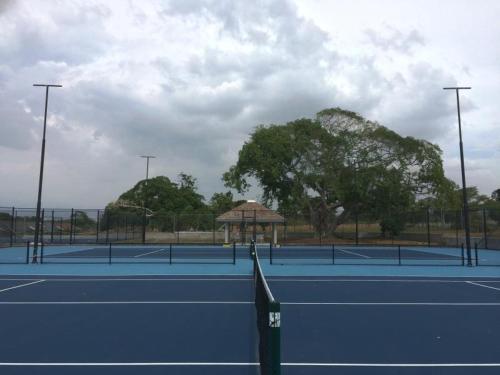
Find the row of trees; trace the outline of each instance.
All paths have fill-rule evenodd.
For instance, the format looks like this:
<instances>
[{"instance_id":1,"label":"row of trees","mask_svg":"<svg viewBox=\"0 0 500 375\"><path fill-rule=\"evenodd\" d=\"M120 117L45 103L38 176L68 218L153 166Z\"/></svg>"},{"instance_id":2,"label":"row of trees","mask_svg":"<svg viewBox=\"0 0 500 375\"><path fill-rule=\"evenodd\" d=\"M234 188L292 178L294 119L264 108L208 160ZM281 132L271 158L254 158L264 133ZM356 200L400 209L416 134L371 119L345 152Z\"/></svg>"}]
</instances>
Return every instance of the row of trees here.
<instances>
[{"instance_id":1,"label":"row of trees","mask_svg":"<svg viewBox=\"0 0 500 375\"><path fill-rule=\"evenodd\" d=\"M442 153L438 146L427 141L410 137L404 137L377 123L368 120L356 113L337 108L322 110L314 119L300 119L283 124L261 125L256 128L240 150L237 162L223 176L225 186L242 194L247 193L251 186L250 181L256 181L262 191L263 205L273 207L286 216L304 215L311 218L315 227L325 234L334 233L337 226L361 213L379 222L383 232L397 234L404 225L404 213L423 208L457 210L461 209L461 192L458 186L446 177L443 170ZM177 183L164 176L141 181L119 197L118 204L110 204L107 208L108 213L119 212L140 212L144 206L156 216L176 214L200 214L219 213L229 210L241 202L235 201L232 192L215 193L207 203L202 195L198 193L195 178L181 172ZM481 194L473 187L468 190L471 207L500 208L500 189L496 190L490 198Z\"/></svg>"}]
</instances>

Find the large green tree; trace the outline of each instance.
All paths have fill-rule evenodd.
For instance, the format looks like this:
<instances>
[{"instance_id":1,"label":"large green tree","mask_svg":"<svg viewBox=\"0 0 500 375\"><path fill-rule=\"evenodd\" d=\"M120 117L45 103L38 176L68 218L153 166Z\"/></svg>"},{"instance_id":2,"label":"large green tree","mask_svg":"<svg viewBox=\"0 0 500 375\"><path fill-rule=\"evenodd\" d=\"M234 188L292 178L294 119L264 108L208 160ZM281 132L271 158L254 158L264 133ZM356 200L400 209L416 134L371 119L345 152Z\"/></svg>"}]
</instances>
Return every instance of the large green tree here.
<instances>
[{"instance_id":1,"label":"large green tree","mask_svg":"<svg viewBox=\"0 0 500 375\"><path fill-rule=\"evenodd\" d=\"M301 119L282 125L258 126L239 152L238 161L224 175L225 185L244 193L249 188L251 179L255 179L262 189L265 203L276 202L283 213L300 213L310 215L319 231L333 231L335 227L358 212L368 213L383 222L398 222L397 214L413 207L418 199L429 196L437 196L448 182L444 175L440 148L426 141L400 135L379 124L365 119L356 113L336 108L320 111L314 119ZM384 228L394 234L402 228L398 225L387 223Z\"/></svg>"},{"instance_id":2,"label":"large green tree","mask_svg":"<svg viewBox=\"0 0 500 375\"><path fill-rule=\"evenodd\" d=\"M202 216L208 214L208 208L204 202L204 197L197 192L196 178L181 172L178 182L172 182L167 176L160 176L138 182L134 187L120 195L118 201L109 204L106 208L104 217L101 225L119 225L126 219L129 224L143 225L144 212L148 218L148 223L153 224L162 230L170 230L175 227L179 231L201 226L206 227L211 225L208 217Z\"/></svg>"}]
</instances>

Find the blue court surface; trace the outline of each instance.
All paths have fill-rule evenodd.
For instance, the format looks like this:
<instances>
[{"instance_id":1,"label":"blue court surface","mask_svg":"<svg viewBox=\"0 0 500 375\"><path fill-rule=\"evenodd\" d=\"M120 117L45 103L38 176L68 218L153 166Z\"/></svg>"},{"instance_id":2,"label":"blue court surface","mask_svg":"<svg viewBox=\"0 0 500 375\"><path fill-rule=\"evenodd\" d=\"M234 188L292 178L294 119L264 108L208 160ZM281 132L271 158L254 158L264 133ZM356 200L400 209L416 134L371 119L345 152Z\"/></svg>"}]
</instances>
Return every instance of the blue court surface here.
<instances>
[{"instance_id":1,"label":"blue court surface","mask_svg":"<svg viewBox=\"0 0 500 375\"><path fill-rule=\"evenodd\" d=\"M120 277L14 276L2 275L0 279L0 374L258 374L257 337L253 279L251 275L231 276L136 276ZM270 288L281 306L282 375L344 374L348 375L395 374L500 374L500 278L334 277L289 276L281 277L267 277Z\"/></svg>"},{"instance_id":2,"label":"blue court surface","mask_svg":"<svg viewBox=\"0 0 500 375\"><path fill-rule=\"evenodd\" d=\"M283 245L276 247L263 244L258 246L260 257L273 264L280 265L398 265L428 266L461 266L467 264L467 254L462 248L414 246L380 245ZM38 253L39 261L45 263L81 263L112 263L201 264L205 263L220 264L230 264L250 258L249 245L241 245L171 244L133 244L115 243L113 244L46 245ZM26 263L33 257L33 248L21 246L0 249L0 264L17 263ZM471 258L475 266L500 266L500 250L472 249Z\"/></svg>"}]
</instances>

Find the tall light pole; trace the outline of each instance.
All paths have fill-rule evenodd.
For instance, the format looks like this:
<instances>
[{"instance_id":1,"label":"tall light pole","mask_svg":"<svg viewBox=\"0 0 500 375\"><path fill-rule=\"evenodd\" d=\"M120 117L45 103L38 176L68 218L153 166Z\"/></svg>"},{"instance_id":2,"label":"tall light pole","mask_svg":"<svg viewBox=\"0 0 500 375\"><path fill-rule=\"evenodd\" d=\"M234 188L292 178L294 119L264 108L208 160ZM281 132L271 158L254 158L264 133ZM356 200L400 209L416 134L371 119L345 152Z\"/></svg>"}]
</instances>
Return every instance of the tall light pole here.
<instances>
[{"instance_id":1,"label":"tall light pole","mask_svg":"<svg viewBox=\"0 0 500 375\"><path fill-rule=\"evenodd\" d=\"M472 87L444 87L443 90L455 90L456 94L458 116L459 138L460 155L461 163L462 190L463 198L463 203L464 221L466 242L467 254L467 265L472 266L471 244L470 235L470 226L468 204L466 186L464 159L461 125L460 103L459 98L459 90L470 90Z\"/></svg>"},{"instance_id":2,"label":"tall light pole","mask_svg":"<svg viewBox=\"0 0 500 375\"><path fill-rule=\"evenodd\" d=\"M33 86L38 87L45 87L46 91L45 96L45 108L44 117L43 132L41 154L40 168L38 190L37 202L36 215L35 226L34 243L32 263L37 263L37 258L38 246L40 230L40 218L41 204L42 188L43 180L44 162L45 154L46 132L47 113L48 101L49 88L52 87L59 88L63 85L47 84L33 84Z\"/></svg>"},{"instance_id":3,"label":"tall light pole","mask_svg":"<svg viewBox=\"0 0 500 375\"><path fill-rule=\"evenodd\" d=\"M143 245L146 241L146 197L143 202L143 208L144 206L143 213L143 222L142 239ZM147 184L149 176L149 160L157 157L150 155L142 155L141 158L145 158L147 160L146 167L146 180L145 184L147 187Z\"/></svg>"},{"instance_id":4,"label":"tall light pole","mask_svg":"<svg viewBox=\"0 0 500 375\"><path fill-rule=\"evenodd\" d=\"M146 155L142 155L141 158L146 158L147 162L146 165L146 185L147 183L147 182L149 174L149 160L152 158L156 158L156 156Z\"/></svg>"}]
</instances>

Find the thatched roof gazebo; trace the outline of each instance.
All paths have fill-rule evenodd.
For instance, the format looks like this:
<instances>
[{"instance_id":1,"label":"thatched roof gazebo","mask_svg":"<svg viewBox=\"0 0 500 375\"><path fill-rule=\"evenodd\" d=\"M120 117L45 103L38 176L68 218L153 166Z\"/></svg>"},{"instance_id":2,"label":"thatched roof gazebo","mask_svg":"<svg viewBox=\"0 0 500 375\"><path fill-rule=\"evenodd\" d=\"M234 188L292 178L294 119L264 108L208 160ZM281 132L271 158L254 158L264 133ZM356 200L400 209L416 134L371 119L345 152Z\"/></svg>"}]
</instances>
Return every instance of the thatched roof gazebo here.
<instances>
[{"instance_id":1,"label":"thatched roof gazebo","mask_svg":"<svg viewBox=\"0 0 500 375\"><path fill-rule=\"evenodd\" d=\"M272 234L273 243L277 244L277 237L276 224L280 224L285 222L285 218L274 211L252 200L248 200L248 201L222 214L216 218L216 221L224 224L224 234L225 242L229 243L229 229L230 225L238 224L243 232L247 225L253 225L254 229L253 234L253 240L256 240L256 225L259 224L265 224L263 225L271 224L273 235Z\"/></svg>"}]
</instances>

